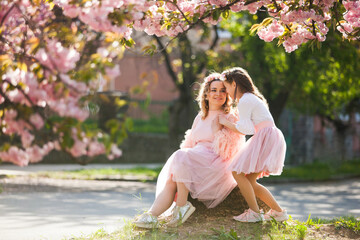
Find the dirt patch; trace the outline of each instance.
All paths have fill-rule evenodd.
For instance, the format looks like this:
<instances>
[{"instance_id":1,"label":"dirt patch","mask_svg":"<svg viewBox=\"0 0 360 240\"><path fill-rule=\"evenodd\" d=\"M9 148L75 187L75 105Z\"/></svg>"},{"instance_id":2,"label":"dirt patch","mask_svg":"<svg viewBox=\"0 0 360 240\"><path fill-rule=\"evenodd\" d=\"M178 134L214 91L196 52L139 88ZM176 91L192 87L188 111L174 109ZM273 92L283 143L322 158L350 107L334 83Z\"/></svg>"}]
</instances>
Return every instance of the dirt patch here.
<instances>
[{"instance_id":1,"label":"dirt patch","mask_svg":"<svg viewBox=\"0 0 360 240\"><path fill-rule=\"evenodd\" d=\"M353 231L349 229L341 227L335 227L334 225L330 224L323 224L319 229L315 229L314 231L314 235L317 236L319 236L317 235L325 237L328 239L360 239L360 233L356 233Z\"/></svg>"}]
</instances>

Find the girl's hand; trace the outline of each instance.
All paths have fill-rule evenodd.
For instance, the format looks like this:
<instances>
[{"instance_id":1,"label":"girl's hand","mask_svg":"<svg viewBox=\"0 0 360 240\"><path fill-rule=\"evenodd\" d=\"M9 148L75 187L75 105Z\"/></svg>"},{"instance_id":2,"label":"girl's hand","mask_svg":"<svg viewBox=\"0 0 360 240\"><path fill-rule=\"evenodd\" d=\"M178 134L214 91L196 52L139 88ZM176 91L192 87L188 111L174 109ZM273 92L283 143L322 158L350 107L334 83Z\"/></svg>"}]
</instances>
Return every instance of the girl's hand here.
<instances>
[{"instance_id":1,"label":"girl's hand","mask_svg":"<svg viewBox=\"0 0 360 240\"><path fill-rule=\"evenodd\" d=\"M219 117L219 122L221 125L225 125L227 121L226 117L223 115L219 115L218 119Z\"/></svg>"},{"instance_id":2,"label":"girl's hand","mask_svg":"<svg viewBox=\"0 0 360 240\"><path fill-rule=\"evenodd\" d=\"M220 130L221 130L223 126L219 123L219 115L215 117L212 122L211 126L213 133L215 133Z\"/></svg>"}]
</instances>

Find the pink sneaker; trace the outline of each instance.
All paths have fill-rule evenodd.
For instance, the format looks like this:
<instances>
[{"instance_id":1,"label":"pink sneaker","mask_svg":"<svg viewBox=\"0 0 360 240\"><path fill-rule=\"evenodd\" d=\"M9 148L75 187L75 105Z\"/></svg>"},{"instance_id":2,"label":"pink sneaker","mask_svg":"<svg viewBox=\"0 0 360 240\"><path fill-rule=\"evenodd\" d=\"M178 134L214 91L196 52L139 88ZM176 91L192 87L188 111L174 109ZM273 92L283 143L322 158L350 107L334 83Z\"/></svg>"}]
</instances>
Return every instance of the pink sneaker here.
<instances>
[{"instance_id":1,"label":"pink sneaker","mask_svg":"<svg viewBox=\"0 0 360 240\"><path fill-rule=\"evenodd\" d=\"M232 217L236 220L242 222L257 222L264 221L264 218L263 213L257 213L250 209L246 210L244 210L246 211L238 216Z\"/></svg>"},{"instance_id":2,"label":"pink sneaker","mask_svg":"<svg viewBox=\"0 0 360 240\"><path fill-rule=\"evenodd\" d=\"M268 211L264 216L265 220L268 221L272 221L270 220L275 219L277 221L284 221L288 220L289 217L286 210L284 208L282 212L279 212L275 210L272 209Z\"/></svg>"}]
</instances>

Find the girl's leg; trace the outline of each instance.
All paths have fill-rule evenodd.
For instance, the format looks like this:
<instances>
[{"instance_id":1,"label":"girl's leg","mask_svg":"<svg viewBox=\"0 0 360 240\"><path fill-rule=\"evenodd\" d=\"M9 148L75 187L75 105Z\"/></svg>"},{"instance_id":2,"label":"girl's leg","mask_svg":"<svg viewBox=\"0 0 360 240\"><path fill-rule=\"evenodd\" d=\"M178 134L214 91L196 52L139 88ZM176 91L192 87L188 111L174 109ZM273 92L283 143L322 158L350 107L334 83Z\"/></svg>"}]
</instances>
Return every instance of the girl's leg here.
<instances>
[{"instance_id":1,"label":"girl's leg","mask_svg":"<svg viewBox=\"0 0 360 240\"><path fill-rule=\"evenodd\" d=\"M276 210L276 211L280 212L283 210L282 209L276 201L272 194L271 193L267 188L260 184L256 181L259 174L260 173L253 173L255 174L250 174L246 176L246 177L252 186L252 187L254 190L256 197L258 197L260 199L267 205L272 209Z\"/></svg>"},{"instance_id":2,"label":"girl's leg","mask_svg":"<svg viewBox=\"0 0 360 240\"><path fill-rule=\"evenodd\" d=\"M157 217L167 210L172 204L173 203L176 192L177 187L176 182L174 182L170 179L169 179L166 184L164 189L163 190L156 198L154 202L149 211L152 215Z\"/></svg>"},{"instance_id":3,"label":"girl's leg","mask_svg":"<svg viewBox=\"0 0 360 240\"><path fill-rule=\"evenodd\" d=\"M177 194L176 205L172 211L171 219L167 224L167 226L172 227L178 226L180 224L185 222L191 215L195 210L195 206L194 208L191 203L187 201L189 192L184 183L180 182L177 182Z\"/></svg>"},{"instance_id":4,"label":"girl's leg","mask_svg":"<svg viewBox=\"0 0 360 240\"><path fill-rule=\"evenodd\" d=\"M177 187L177 196L176 205L182 207L180 206L184 206L187 202L189 191L184 184L185 183L179 182L176 183Z\"/></svg>"},{"instance_id":5,"label":"girl's leg","mask_svg":"<svg viewBox=\"0 0 360 240\"><path fill-rule=\"evenodd\" d=\"M245 175L244 173L237 174L236 172L232 172L233 176L237 183L241 193L244 197L250 208L252 210L257 213L261 212L257 203L255 193L252 185L249 180Z\"/></svg>"}]
</instances>

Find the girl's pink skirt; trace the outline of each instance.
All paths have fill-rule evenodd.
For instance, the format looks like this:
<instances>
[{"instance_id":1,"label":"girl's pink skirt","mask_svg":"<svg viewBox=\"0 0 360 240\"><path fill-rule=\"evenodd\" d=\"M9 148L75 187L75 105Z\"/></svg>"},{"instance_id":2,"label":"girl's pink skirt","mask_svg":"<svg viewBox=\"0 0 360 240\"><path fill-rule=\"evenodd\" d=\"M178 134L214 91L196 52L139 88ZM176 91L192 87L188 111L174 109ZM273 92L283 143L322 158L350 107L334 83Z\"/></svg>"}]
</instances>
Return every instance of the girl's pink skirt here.
<instances>
[{"instance_id":1,"label":"girl's pink skirt","mask_svg":"<svg viewBox=\"0 0 360 240\"><path fill-rule=\"evenodd\" d=\"M200 143L195 146L196 147L180 149L173 153L167 161L160 173L157 181L156 192L156 197L160 194L168 181L180 182L184 183L193 198L196 198L204 203L208 208L212 208L222 202L234 188L237 185L230 170L228 170L230 161L225 161L215 153L214 153L210 144Z\"/></svg>"},{"instance_id":2,"label":"girl's pink skirt","mask_svg":"<svg viewBox=\"0 0 360 240\"><path fill-rule=\"evenodd\" d=\"M255 134L246 142L244 147L235 155L229 169L238 173L238 174L243 173L247 174L254 173L261 173L258 178L271 175L281 175L284 164L286 148L286 145L284 137L281 131L270 121L264 121L255 126Z\"/></svg>"}]
</instances>

